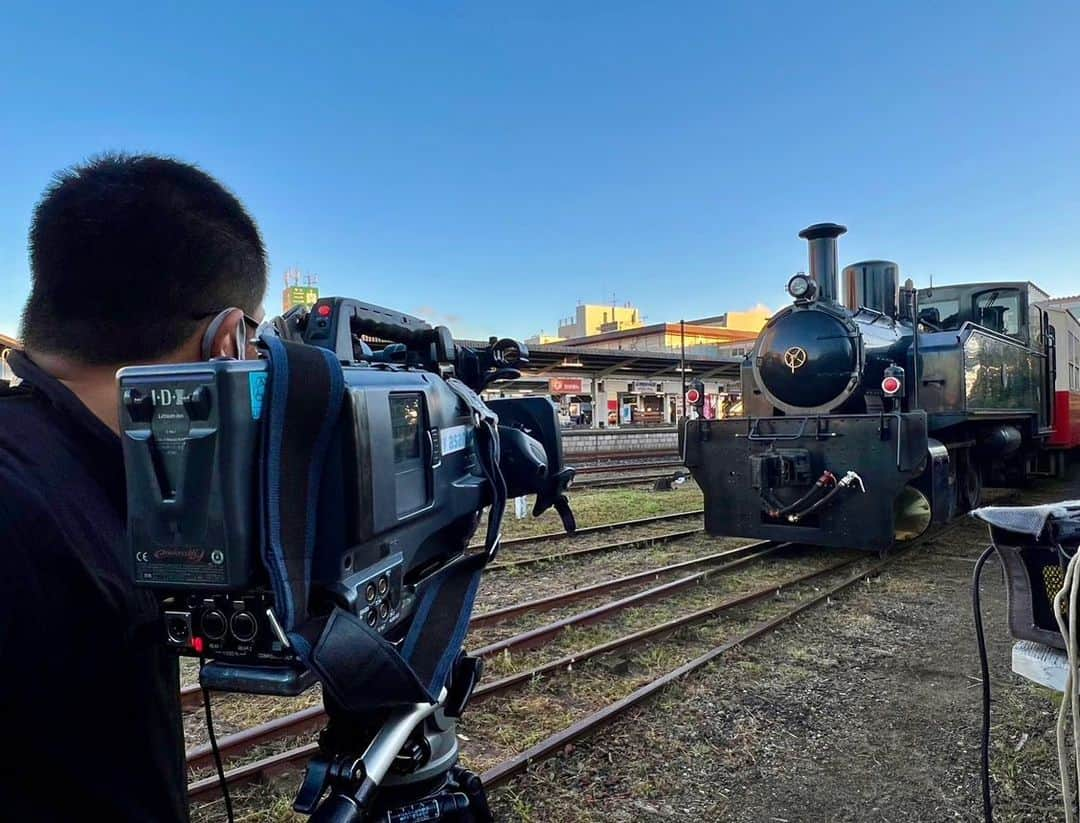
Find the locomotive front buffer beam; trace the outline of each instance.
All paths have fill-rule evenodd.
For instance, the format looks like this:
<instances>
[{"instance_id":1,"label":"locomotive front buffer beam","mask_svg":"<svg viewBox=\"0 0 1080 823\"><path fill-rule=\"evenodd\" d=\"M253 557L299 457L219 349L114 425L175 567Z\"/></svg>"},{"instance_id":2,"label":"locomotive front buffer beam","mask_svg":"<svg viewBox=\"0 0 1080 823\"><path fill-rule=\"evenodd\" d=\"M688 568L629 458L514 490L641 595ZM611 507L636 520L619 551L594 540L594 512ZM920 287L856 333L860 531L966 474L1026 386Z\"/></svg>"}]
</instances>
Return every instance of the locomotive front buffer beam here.
<instances>
[{"instance_id":1,"label":"locomotive front buffer beam","mask_svg":"<svg viewBox=\"0 0 1080 823\"><path fill-rule=\"evenodd\" d=\"M932 522L943 522L952 517L955 505L955 468L945 447L927 434L927 415L922 411L906 413L788 416L689 421L681 435L685 463L705 495L705 530L711 534L788 541L825 546L887 551L896 541L922 532Z\"/></svg>"}]
</instances>

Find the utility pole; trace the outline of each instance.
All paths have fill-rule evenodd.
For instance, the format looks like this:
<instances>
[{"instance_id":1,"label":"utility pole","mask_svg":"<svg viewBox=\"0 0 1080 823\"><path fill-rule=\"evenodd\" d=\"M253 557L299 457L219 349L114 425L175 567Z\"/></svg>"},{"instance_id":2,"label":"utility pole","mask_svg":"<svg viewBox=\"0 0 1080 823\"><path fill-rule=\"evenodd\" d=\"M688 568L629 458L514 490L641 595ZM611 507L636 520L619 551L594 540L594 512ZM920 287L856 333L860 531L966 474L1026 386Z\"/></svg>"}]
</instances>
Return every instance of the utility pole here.
<instances>
[{"instance_id":1,"label":"utility pole","mask_svg":"<svg viewBox=\"0 0 1080 823\"><path fill-rule=\"evenodd\" d=\"M681 347L680 366L682 399L682 417L685 422L687 414L686 385L685 350L685 321L680 319L680 339Z\"/></svg>"}]
</instances>

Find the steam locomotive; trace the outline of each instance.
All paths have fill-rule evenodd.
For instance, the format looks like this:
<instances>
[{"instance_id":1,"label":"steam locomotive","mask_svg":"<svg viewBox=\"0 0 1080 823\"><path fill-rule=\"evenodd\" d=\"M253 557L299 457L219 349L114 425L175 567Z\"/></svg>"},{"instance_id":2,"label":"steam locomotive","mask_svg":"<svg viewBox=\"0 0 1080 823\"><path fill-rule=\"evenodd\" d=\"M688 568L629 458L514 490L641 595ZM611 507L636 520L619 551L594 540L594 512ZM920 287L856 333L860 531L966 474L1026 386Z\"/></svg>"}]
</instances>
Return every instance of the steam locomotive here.
<instances>
[{"instance_id":1,"label":"steam locomotive","mask_svg":"<svg viewBox=\"0 0 1080 823\"><path fill-rule=\"evenodd\" d=\"M743 418L687 420L681 435L684 461L705 495L705 527L710 533L784 540L818 545L885 550L979 504L983 485L1019 485L1054 428L1055 333L1042 306L1049 296L1028 282L978 283L917 290L909 279L901 286L899 265L882 259L857 263L842 269L842 300L836 240L847 228L824 222L799 232L809 245L809 274L795 274L786 287L794 301L771 318L741 367Z\"/></svg>"}]
</instances>

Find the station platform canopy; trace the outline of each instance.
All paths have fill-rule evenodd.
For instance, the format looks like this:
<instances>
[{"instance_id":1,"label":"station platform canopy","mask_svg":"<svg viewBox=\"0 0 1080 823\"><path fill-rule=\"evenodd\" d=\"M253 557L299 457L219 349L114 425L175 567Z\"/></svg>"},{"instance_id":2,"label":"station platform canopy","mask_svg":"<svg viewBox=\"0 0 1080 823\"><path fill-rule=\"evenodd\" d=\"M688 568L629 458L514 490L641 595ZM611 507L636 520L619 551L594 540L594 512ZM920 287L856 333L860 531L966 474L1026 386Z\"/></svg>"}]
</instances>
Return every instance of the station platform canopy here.
<instances>
[{"instance_id":1,"label":"station platform canopy","mask_svg":"<svg viewBox=\"0 0 1080 823\"><path fill-rule=\"evenodd\" d=\"M521 368L523 379L533 379L555 375L600 378L616 376L620 377L650 379L679 379L681 361L679 355L666 352L624 349L620 350L588 348L555 344L530 344L529 349L529 364ZM743 357L705 357L688 355L685 359L686 374L688 379L735 381L739 379L739 372ZM477 341L462 341L466 346L483 347L485 343Z\"/></svg>"}]
</instances>

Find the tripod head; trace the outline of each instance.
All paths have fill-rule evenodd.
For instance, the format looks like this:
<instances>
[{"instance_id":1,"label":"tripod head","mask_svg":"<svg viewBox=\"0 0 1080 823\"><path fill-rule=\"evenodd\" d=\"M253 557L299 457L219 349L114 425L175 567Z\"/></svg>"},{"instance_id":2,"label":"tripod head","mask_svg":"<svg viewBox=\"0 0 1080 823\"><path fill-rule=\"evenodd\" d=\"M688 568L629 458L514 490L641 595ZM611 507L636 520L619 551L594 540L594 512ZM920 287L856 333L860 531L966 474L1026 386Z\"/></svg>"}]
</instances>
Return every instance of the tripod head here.
<instances>
[{"instance_id":1,"label":"tripod head","mask_svg":"<svg viewBox=\"0 0 1080 823\"><path fill-rule=\"evenodd\" d=\"M476 775L459 767L455 719L447 714L447 693L444 689L437 703L419 703L391 712L371 734L370 721L338 710L330 710L330 723L320 738L320 751L308 764L306 775L293 807L297 811L309 814L315 823L359 823L376 820L409 823L424 821L454 821L458 823L489 823L492 819L481 782Z\"/></svg>"}]
</instances>

